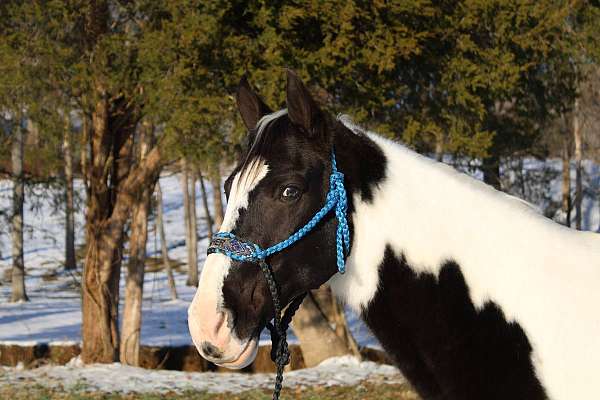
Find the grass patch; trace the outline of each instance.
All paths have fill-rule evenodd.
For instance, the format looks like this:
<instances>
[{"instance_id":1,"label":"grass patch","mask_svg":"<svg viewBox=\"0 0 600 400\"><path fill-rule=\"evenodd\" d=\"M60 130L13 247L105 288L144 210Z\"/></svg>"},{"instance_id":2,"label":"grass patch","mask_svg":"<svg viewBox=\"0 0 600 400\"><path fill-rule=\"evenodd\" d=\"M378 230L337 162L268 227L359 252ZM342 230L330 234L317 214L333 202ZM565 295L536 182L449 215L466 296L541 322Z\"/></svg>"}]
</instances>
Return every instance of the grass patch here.
<instances>
[{"instance_id":1,"label":"grass patch","mask_svg":"<svg viewBox=\"0 0 600 400\"><path fill-rule=\"evenodd\" d=\"M74 388L67 391L36 386L22 387L17 388L8 386L0 387L0 398L14 400L271 400L271 392L267 390L253 390L235 394L214 394L191 391L179 394L173 393L112 394L84 392L85 388ZM282 400L292 399L297 400L386 400L418 400L417 396L407 384L365 384L349 387L317 387L301 389L284 389L281 396Z\"/></svg>"}]
</instances>

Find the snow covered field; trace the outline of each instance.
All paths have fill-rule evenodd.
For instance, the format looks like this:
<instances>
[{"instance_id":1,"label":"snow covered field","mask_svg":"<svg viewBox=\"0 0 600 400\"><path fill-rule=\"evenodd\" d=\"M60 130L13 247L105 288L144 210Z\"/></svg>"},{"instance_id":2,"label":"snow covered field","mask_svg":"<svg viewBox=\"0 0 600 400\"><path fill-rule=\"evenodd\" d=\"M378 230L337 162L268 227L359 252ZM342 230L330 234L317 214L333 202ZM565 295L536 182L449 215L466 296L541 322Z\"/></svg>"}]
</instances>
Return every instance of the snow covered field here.
<instances>
[{"instance_id":1,"label":"snow covered field","mask_svg":"<svg viewBox=\"0 0 600 400\"><path fill-rule=\"evenodd\" d=\"M75 361L65 366L47 366L29 370L0 367L0 385L23 386L34 384L52 388L59 387L68 391L74 388L85 391L98 392L145 393L182 392L190 390L214 393L229 392L240 392L256 388L271 389L273 385L274 374L213 373L209 372L199 373L161 370L148 370L115 364L96 364L84 366ZM352 386L365 382L381 384L394 384L405 383L404 379L395 367L368 362L359 362L355 358L347 356L327 360L315 367L285 373L284 387L340 386Z\"/></svg>"}]
</instances>

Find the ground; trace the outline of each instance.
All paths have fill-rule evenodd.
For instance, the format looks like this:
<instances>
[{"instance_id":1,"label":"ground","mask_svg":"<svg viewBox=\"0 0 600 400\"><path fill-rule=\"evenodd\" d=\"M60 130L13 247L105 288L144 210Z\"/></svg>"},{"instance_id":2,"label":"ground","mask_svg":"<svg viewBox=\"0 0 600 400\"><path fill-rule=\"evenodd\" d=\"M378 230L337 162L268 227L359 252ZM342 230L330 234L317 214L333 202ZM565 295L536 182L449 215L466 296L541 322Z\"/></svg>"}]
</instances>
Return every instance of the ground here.
<instances>
[{"instance_id":1,"label":"ground","mask_svg":"<svg viewBox=\"0 0 600 400\"><path fill-rule=\"evenodd\" d=\"M56 398L75 399L117 398L135 399L160 398L161 395L176 399L267 398L273 385L274 374L204 373L157 370L148 370L116 364L96 364L84 366L76 360L65 366L46 366L34 369L0 368L0 398L36 400ZM366 399L385 398L397 393L405 393L401 399L415 398L406 381L395 367L369 362L361 362L350 356L328 359L316 367L287 372L284 376L285 398L357 398Z\"/></svg>"},{"instance_id":2,"label":"ground","mask_svg":"<svg viewBox=\"0 0 600 400\"><path fill-rule=\"evenodd\" d=\"M267 390L251 390L235 394L228 393L216 394L197 392L185 392L181 394L171 393L113 394L101 393L90 393L75 391L51 390L34 386L25 389L8 387L0 388L0 398L16 400L271 400L271 392ZM283 389L281 399L310 400L417 400L418 396L405 384L398 384L380 385L369 383L348 387L319 387L303 389Z\"/></svg>"}]
</instances>

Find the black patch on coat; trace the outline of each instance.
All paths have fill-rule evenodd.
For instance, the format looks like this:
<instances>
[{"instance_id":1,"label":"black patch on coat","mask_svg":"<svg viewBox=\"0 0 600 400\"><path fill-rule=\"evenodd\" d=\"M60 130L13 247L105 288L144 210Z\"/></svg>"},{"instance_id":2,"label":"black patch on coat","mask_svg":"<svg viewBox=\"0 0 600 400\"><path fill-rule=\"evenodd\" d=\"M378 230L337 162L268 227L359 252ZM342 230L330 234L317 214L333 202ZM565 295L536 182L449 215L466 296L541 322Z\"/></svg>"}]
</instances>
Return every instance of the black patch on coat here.
<instances>
[{"instance_id":1,"label":"black patch on coat","mask_svg":"<svg viewBox=\"0 0 600 400\"><path fill-rule=\"evenodd\" d=\"M532 347L519 323L507 321L501 309L494 302L487 302L481 310L477 310L470 298L469 291L459 265L449 260L442 267L438 277L428 273L415 273L402 257L397 257L388 245L379 271L380 279L379 290L363 314L364 320L424 400L495 400L538 400L547 399L545 392L535 374L531 359Z\"/></svg>"}]
</instances>

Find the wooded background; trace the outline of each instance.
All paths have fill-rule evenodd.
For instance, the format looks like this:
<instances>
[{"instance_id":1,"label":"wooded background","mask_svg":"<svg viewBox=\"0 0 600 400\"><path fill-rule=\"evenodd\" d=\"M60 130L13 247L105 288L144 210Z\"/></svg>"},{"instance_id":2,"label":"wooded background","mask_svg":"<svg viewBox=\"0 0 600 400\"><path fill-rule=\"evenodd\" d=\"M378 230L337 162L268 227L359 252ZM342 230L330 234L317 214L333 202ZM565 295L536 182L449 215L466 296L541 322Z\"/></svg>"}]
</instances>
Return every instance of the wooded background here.
<instances>
[{"instance_id":1,"label":"wooded background","mask_svg":"<svg viewBox=\"0 0 600 400\"><path fill-rule=\"evenodd\" d=\"M307 83L322 106L332 112L349 114L358 123L462 169L480 171L486 183L523 197L534 196L523 182L516 188L508 178L513 170L523 171L523 160L557 158L563 160L563 202L549 205L543 212L565 224L581 229L582 160L600 160L600 1L502 1L498 0L412 1L304 0L289 1L161 0L3 0L0 9L0 178L13 180L12 209L0 209L0 240L12 240L12 301L27 301L23 255L23 205L26 185L60 187L65 216L65 269L81 272L83 361L88 362L120 362L137 365L140 341L141 305L149 214L156 208L160 224L162 209L159 179L162 170L180 171L186 213L188 285L198 285L196 185L198 181L210 233L218 229L223 217L221 179L244 147L245 134L232 97L241 76L246 74L272 108L284 105L284 67L294 68ZM314 336L329 337L326 354L357 352L339 306L326 290L309 297L293 325L308 364L317 363L325 350L314 348ZM81 180L85 187L85 243L81 258L76 255L73 210L75 203L73 180ZM170 278L173 298L177 296L162 227L160 231L165 272ZM127 268L124 315L118 316L120 269ZM524 176L527 184L544 183L545 176ZM214 209L208 208L207 188L212 188ZM569 173L572 162L577 172L573 183Z\"/></svg>"}]
</instances>

